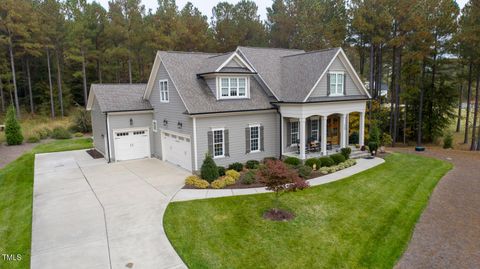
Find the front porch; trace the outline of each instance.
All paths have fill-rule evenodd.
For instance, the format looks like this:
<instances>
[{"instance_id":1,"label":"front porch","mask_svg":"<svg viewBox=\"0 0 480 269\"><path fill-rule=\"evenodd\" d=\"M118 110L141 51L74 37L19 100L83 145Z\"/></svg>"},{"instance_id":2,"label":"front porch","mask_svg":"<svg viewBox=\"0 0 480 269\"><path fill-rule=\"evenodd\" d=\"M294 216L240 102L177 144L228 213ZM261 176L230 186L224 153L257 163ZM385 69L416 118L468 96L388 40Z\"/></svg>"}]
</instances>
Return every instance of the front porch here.
<instances>
[{"instance_id":1,"label":"front porch","mask_svg":"<svg viewBox=\"0 0 480 269\"><path fill-rule=\"evenodd\" d=\"M282 156L293 156L302 159L325 156L339 152L341 148L347 147L351 147L353 152L358 151L354 144L364 145L365 103L365 101L351 101L349 102L292 104L280 106L282 131L281 135L282 151ZM351 135L356 132L356 136Z\"/></svg>"}]
</instances>

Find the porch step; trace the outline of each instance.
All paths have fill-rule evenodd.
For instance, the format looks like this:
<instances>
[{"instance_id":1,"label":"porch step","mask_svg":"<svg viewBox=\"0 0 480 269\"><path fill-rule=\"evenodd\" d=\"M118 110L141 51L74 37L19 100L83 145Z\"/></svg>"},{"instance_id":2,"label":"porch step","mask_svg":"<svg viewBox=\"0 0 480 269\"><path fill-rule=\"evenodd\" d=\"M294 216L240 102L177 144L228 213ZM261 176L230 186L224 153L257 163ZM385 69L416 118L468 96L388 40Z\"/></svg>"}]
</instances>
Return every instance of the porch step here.
<instances>
[{"instance_id":1,"label":"porch step","mask_svg":"<svg viewBox=\"0 0 480 269\"><path fill-rule=\"evenodd\" d=\"M350 153L350 158L353 159L358 159L366 157L367 157L371 154L367 151L352 151L351 155Z\"/></svg>"}]
</instances>

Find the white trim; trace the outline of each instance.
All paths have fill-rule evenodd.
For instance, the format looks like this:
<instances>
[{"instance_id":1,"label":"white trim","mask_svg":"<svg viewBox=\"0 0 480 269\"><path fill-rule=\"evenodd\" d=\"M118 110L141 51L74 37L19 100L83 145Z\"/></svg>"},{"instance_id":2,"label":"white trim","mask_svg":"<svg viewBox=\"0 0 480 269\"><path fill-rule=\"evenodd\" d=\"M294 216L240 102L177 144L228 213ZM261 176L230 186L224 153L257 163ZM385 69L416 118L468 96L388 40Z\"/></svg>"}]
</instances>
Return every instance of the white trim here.
<instances>
[{"instance_id":1,"label":"white trim","mask_svg":"<svg viewBox=\"0 0 480 269\"><path fill-rule=\"evenodd\" d=\"M225 128L211 128L212 134L212 149L213 159L225 158L225 132L224 134ZM215 131L221 131L222 133L222 155L216 156L215 155ZM219 144L218 142L217 144Z\"/></svg>"},{"instance_id":2,"label":"white trim","mask_svg":"<svg viewBox=\"0 0 480 269\"><path fill-rule=\"evenodd\" d=\"M159 89L160 103L169 103L170 96L169 92L168 79L160 79L159 82ZM166 83L166 91L163 92L163 93L166 98L167 99L162 99L162 83Z\"/></svg>"},{"instance_id":3,"label":"white trim","mask_svg":"<svg viewBox=\"0 0 480 269\"><path fill-rule=\"evenodd\" d=\"M158 131L158 127L157 120L152 120L152 131L156 133Z\"/></svg>"},{"instance_id":4,"label":"white trim","mask_svg":"<svg viewBox=\"0 0 480 269\"><path fill-rule=\"evenodd\" d=\"M278 112L273 108L271 109L260 110L242 111L228 112L210 113L200 114L190 115L190 117L205 118L213 117L226 116L246 115L259 114L274 113Z\"/></svg>"},{"instance_id":5,"label":"white trim","mask_svg":"<svg viewBox=\"0 0 480 269\"><path fill-rule=\"evenodd\" d=\"M194 156L194 170L196 171L198 170L197 157L197 130L196 121L196 117L193 117L193 138Z\"/></svg>"},{"instance_id":6,"label":"white trim","mask_svg":"<svg viewBox=\"0 0 480 269\"><path fill-rule=\"evenodd\" d=\"M250 136L249 140L250 144L249 147L250 149L249 153L254 153L261 152L261 147L260 142L261 144L261 138L260 129L261 125L259 124L249 124L249 132ZM257 132L258 137L256 138L257 140L257 145L258 149L256 150L251 150L252 142L252 128L258 128L258 134Z\"/></svg>"},{"instance_id":7,"label":"white trim","mask_svg":"<svg viewBox=\"0 0 480 269\"><path fill-rule=\"evenodd\" d=\"M248 69L252 72L255 72L251 65L250 65L246 62L238 55L237 51L235 51L231 56L218 67L215 71L216 72L218 72L223 68L235 57Z\"/></svg>"},{"instance_id":8,"label":"white trim","mask_svg":"<svg viewBox=\"0 0 480 269\"><path fill-rule=\"evenodd\" d=\"M113 159L112 158L112 152L111 141L113 134L113 129L111 133L110 130L110 124L109 113L106 113L107 119L107 124L108 140L108 152L109 160Z\"/></svg>"},{"instance_id":9,"label":"white trim","mask_svg":"<svg viewBox=\"0 0 480 269\"><path fill-rule=\"evenodd\" d=\"M88 111L92 110L95 98L94 97L94 93L90 88L90 90L87 102L86 109Z\"/></svg>"},{"instance_id":10,"label":"white trim","mask_svg":"<svg viewBox=\"0 0 480 269\"><path fill-rule=\"evenodd\" d=\"M149 114L155 112L152 110L141 110L137 111L125 111L111 112L107 112L110 114L114 116L119 115L123 115L140 114Z\"/></svg>"},{"instance_id":11,"label":"white trim","mask_svg":"<svg viewBox=\"0 0 480 269\"><path fill-rule=\"evenodd\" d=\"M371 96L367 90L366 89L358 75L348 59L342 48L340 48L331 60L317 81L307 95L303 101L304 102L306 102L313 92L317 87L321 80L325 75L328 71L330 67L338 56L341 53L343 57L347 64L347 66L350 70L349 74L353 74L354 78L352 78L355 84L359 84L356 86L359 86L361 90L363 90L368 97L371 98Z\"/></svg>"},{"instance_id":12,"label":"white trim","mask_svg":"<svg viewBox=\"0 0 480 269\"><path fill-rule=\"evenodd\" d=\"M223 76L217 76L216 78L217 90L217 100L230 99L249 99L250 97L250 80L248 76L241 76L237 75L231 76L227 76L221 75ZM231 90L230 83L231 79L237 79L237 95L235 96L231 96L230 94ZM222 96L222 85L221 80L223 79L228 79L228 96ZM245 79L245 95L243 96L238 95L239 93L239 79L242 79L241 78Z\"/></svg>"},{"instance_id":13,"label":"white trim","mask_svg":"<svg viewBox=\"0 0 480 269\"><path fill-rule=\"evenodd\" d=\"M278 101L280 101L280 99L265 81L261 75L259 74L255 68L250 62L246 56L241 50L240 48L237 48L236 52L240 52L240 53L245 59L252 67L254 71L261 80L263 83L274 96L277 100Z\"/></svg>"}]
</instances>

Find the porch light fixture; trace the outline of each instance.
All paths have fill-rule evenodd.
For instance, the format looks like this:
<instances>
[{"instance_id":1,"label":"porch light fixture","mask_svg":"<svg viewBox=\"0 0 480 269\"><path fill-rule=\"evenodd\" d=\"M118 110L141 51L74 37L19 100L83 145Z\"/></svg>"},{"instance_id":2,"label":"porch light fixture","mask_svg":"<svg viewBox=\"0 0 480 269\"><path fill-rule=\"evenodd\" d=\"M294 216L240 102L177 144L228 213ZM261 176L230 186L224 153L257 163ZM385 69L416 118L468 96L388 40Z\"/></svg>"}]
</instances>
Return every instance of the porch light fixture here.
<instances>
[{"instance_id":1,"label":"porch light fixture","mask_svg":"<svg viewBox=\"0 0 480 269\"><path fill-rule=\"evenodd\" d=\"M168 120L166 119L163 120L163 125L166 126L168 125Z\"/></svg>"},{"instance_id":2,"label":"porch light fixture","mask_svg":"<svg viewBox=\"0 0 480 269\"><path fill-rule=\"evenodd\" d=\"M129 122L130 120L130 126L133 126L133 118L130 118Z\"/></svg>"},{"instance_id":3,"label":"porch light fixture","mask_svg":"<svg viewBox=\"0 0 480 269\"><path fill-rule=\"evenodd\" d=\"M180 129L182 129L182 124L183 126L182 122L179 121L177 124L177 128Z\"/></svg>"}]
</instances>

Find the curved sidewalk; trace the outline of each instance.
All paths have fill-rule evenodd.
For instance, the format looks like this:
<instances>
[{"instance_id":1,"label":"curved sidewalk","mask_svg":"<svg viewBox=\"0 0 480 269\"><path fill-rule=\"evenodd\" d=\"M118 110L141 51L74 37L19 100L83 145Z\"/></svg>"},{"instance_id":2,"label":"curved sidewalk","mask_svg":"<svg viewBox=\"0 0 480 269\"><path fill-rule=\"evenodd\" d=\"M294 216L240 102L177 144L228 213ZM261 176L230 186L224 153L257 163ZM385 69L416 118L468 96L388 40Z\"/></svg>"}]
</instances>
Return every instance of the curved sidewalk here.
<instances>
[{"instance_id":1,"label":"curved sidewalk","mask_svg":"<svg viewBox=\"0 0 480 269\"><path fill-rule=\"evenodd\" d=\"M271 192L262 187L258 188L234 189L181 189L172 198L171 202L180 201L185 201L203 199L222 197L253 194ZM374 167L385 162L382 158L375 158L373 159L357 159L357 164L348 168L338 171L334 173L315 178L309 180L310 186L316 186L343 179Z\"/></svg>"}]
</instances>

